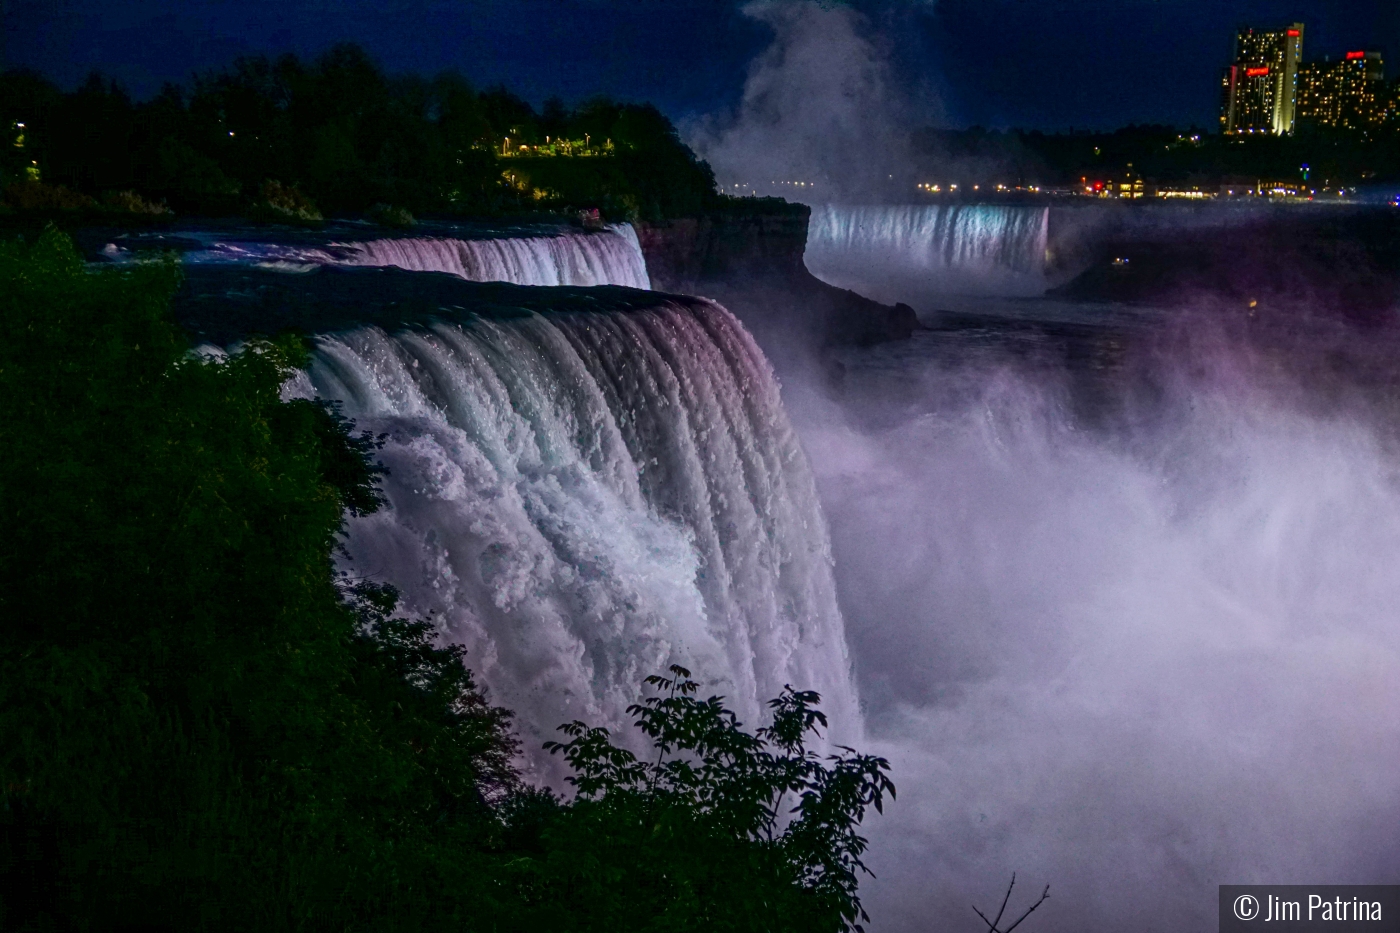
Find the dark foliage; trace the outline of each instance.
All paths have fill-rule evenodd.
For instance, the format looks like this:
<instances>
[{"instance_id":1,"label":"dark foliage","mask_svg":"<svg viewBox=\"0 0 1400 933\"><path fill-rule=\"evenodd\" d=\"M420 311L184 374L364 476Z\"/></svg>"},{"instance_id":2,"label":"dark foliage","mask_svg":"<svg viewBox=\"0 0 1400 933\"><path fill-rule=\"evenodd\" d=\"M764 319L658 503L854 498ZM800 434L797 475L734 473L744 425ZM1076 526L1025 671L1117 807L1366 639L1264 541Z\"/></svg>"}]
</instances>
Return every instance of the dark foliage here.
<instances>
[{"instance_id":1,"label":"dark foliage","mask_svg":"<svg viewBox=\"0 0 1400 933\"><path fill-rule=\"evenodd\" d=\"M670 123L655 108L597 100L571 112L555 99L540 113L501 87L479 92L451 72L432 79L386 76L359 46L341 44L311 64L291 56L242 58L226 69L198 76L189 91L171 85L150 102L133 103L117 84L96 76L68 95L32 73L12 71L0 78L0 124L12 132L0 157L4 184L33 178L99 200L112 191L132 191L186 214L250 212L264 220L297 223L316 212L360 215L379 205L414 214L491 214L600 208L608 215L666 217L695 213L716 199L713 175L680 141ZM284 217L266 195L269 182L309 200Z\"/></svg>"},{"instance_id":2,"label":"dark foliage","mask_svg":"<svg viewBox=\"0 0 1400 933\"><path fill-rule=\"evenodd\" d=\"M392 617L393 593L335 577L331 555L344 513L375 509L373 438L353 437L335 410L308 401L281 401L279 387L304 354L295 342L257 342L225 361L191 357L165 311L178 268L165 262L89 274L64 238L48 233L38 243L0 248L0 390L9 412L0 429L0 510L7 529L0 544L0 864L5 894L0 928L337 928L381 916L388 927L435 916L434 891L459 884L495 830L488 803L514 787L507 716L481 699L457 649L436 648L427 624Z\"/></svg>"},{"instance_id":3,"label":"dark foliage","mask_svg":"<svg viewBox=\"0 0 1400 933\"><path fill-rule=\"evenodd\" d=\"M519 751L504 710L491 706L475 684L462 648L438 645L431 622L398 617L394 590L339 574L333 559L345 517L378 509L377 437L357 433L333 405L280 398L283 382L307 357L298 339L255 340L227 359L194 355L166 312L180 269L172 259L88 271L66 238L50 229L35 243L0 244L0 394L8 408L0 429L0 658L0 930L603 930L832 931L848 929L862 916L855 888L865 842L855 831L866 809L893 791L884 761L848 751L825 760L805 748L806 736L824 722L814 694L789 690L773 704L774 724L749 735L717 699L697 700L683 670L651 682L663 692L633 710L659 757L643 764L599 730L572 723L561 750L576 770L574 801L522 787L512 764Z\"/></svg>"},{"instance_id":4,"label":"dark foliage","mask_svg":"<svg viewBox=\"0 0 1400 933\"><path fill-rule=\"evenodd\" d=\"M560 728L570 740L545 746L569 760L578 797L567 817L541 832L558 857L532 868L530 883L546 901L564 901L589 931L627 929L632 918L656 918L638 929L713 931L835 931L862 928L857 921L866 919L856 892L866 841L855 831L869 806L881 811L885 794L894 795L886 760L846 749L825 758L806 748L807 736L826 724L815 693L787 688L771 705L773 724L748 734L718 696L700 700L687 670L673 665L670 676L646 678L661 693L630 709L658 754L655 762L645 762L613 743L606 730L575 721Z\"/></svg>"}]
</instances>

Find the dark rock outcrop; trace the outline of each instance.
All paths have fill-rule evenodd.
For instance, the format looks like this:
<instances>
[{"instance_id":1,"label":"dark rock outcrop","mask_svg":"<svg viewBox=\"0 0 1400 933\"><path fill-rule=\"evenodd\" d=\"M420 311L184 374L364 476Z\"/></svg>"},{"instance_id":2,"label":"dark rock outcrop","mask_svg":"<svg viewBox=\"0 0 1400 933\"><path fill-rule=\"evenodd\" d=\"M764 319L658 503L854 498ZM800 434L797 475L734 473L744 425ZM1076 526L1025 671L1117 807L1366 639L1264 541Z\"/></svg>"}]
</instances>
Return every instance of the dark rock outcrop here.
<instances>
[{"instance_id":1,"label":"dark rock outcrop","mask_svg":"<svg viewBox=\"0 0 1400 933\"><path fill-rule=\"evenodd\" d=\"M1252 317L1268 314L1334 317L1363 325L1393 323L1400 312L1400 212L1392 208L1290 205L1200 210L1190 226L1179 217L1161 212L1125 210L1113 226L1105 224L1081 241L1085 269L1072 279L1049 293L1054 297L1085 301L1108 301L1171 308L1211 308Z\"/></svg>"},{"instance_id":2,"label":"dark rock outcrop","mask_svg":"<svg viewBox=\"0 0 1400 933\"><path fill-rule=\"evenodd\" d=\"M803 264L810 208L776 199L763 199L736 203L726 210L699 217L636 225L653 287L665 291L700 295L716 299L738 315L763 343L804 343L810 346L865 345L908 338L920 324L909 305L890 306L824 283L811 274Z\"/></svg>"},{"instance_id":3,"label":"dark rock outcrop","mask_svg":"<svg viewBox=\"0 0 1400 933\"><path fill-rule=\"evenodd\" d=\"M446 273L409 271L392 267L339 268L328 266L300 273L274 271L253 266L225 264L186 267L184 279L172 302L173 315L195 342L224 346L254 335L273 336L289 331L305 334L329 333L371 324L389 330L471 315L490 318L511 318L533 313L622 313L657 307L663 304L699 305L694 298L617 286L564 286L544 288L503 283L474 283Z\"/></svg>"}]
</instances>

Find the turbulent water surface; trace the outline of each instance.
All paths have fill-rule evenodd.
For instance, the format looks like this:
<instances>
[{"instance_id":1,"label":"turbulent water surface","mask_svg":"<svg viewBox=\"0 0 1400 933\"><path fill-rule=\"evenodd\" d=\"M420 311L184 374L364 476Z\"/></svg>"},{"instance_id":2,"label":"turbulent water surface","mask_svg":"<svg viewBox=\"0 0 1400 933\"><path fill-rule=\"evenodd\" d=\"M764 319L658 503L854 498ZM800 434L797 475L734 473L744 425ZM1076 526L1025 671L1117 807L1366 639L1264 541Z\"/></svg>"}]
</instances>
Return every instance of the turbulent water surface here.
<instances>
[{"instance_id":1,"label":"turbulent water surface","mask_svg":"<svg viewBox=\"0 0 1400 933\"><path fill-rule=\"evenodd\" d=\"M832 527L840 590L872 742L893 761L901 795L889 818L870 823L874 879L865 886L879 930L978 929L968 904L994 902L1014 870L1026 890L1052 884L1052 900L1033 918L1037 929L1206 930L1215 925L1216 886L1223 883L1383 883L1400 867L1400 724L1400 480L1392 434L1358 411L1309 411L1265 387L1223 354L1163 365L1216 368L1213 379L1181 379L1146 412L1109 430L1085 430L1068 405L1062 373L1020 365L967 337L954 363L946 346L848 356L847 386L864 383L861 401L799 416ZM871 401L904 406L899 413L869 411Z\"/></svg>"},{"instance_id":2,"label":"turbulent water surface","mask_svg":"<svg viewBox=\"0 0 1400 933\"><path fill-rule=\"evenodd\" d=\"M1161 311L1028 298L953 298L963 322L898 345L844 353L838 381L792 381L787 415L765 356L728 312L708 301L658 299L650 308L483 316L457 310L435 324L389 331L366 327L321 336L303 391L341 400L362 428L386 435L388 508L350 527L351 569L400 586L410 611L432 616L444 638L463 644L495 700L514 709L538 775L558 779L538 745L567 718L624 727L642 677L675 661L689 666L754 724L785 682L823 692L838 740L856 741L891 758L900 798L867 825L876 877L864 887L877 931L981 928L969 904L991 905L1014 870L1027 888L1052 885L1052 899L1030 920L1038 931L1212 929L1218 883L1386 882L1400 865L1400 575L1400 484L1395 435L1358 388L1331 391L1284 342L1264 353L1224 342L1144 338L1171 329ZM982 291L1015 296L1034 283L1045 239L1043 213L971 207L817 211L808 265L855 268L883 255L882 299L905 300L980 278ZM374 254L449 272L455 252L400 240ZM1134 341L1149 349L1153 391L1134 396L1120 366ZM1368 337L1374 370L1399 356Z\"/></svg>"},{"instance_id":3,"label":"turbulent water surface","mask_svg":"<svg viewBox=\"0 0 1400 933\"><path fill-rule=\"evenodd\" d=\"M345 411L367 430L386 434L388 509L352 525L349 543L353 571L398 584L410 611L433 616L444 638L462 644L496 701L514 709L531 759L556 725L573 717L619 729L631 722L624 709L640 697L642 678L677 662L692 669L705 686L727 696L746 722L757 722L763 702L791 683L819 690L846 735L860 729L840 616L836 603L827 533L806 460L782 408L776 382L763 355L731 314L713 303L695 301L628 313L529 314L504 321L473 317L393 334L370 328L320 338L309 376L316 394L345 401Z\"/></svg>"},{"instance_id":4,"label":"turbulent water surface","mask_svg":"<svg viewBox=\"0 0 1400 933\"><path fill-rule=\"evenodd\" d=\"M1233 331L1219 302L1167 310L1019 297L1016 282L993 269L979 297L939 295L935 328L906 344L844 353L840 390L807 394L793 414L813 463L832 532L837 578L870 741L893 761L901 795L888 820L871 822L873 879L865 886L877 930L984 929L969 905L994 906L1014 870L1026 903L1048 883L1053 897L1030 921L1038 929L1212 930L1219 883L1384 883L1400 868L1400 723L1400 493L1400 463L1391 397L1399 351L1388 331L1359 335L1318 304L1256 311ZM930 278L918 265L889 263L881 297L917 301ZM893 234L875 238L902 251L909 240Z\"/></svg>"}]
</instances>

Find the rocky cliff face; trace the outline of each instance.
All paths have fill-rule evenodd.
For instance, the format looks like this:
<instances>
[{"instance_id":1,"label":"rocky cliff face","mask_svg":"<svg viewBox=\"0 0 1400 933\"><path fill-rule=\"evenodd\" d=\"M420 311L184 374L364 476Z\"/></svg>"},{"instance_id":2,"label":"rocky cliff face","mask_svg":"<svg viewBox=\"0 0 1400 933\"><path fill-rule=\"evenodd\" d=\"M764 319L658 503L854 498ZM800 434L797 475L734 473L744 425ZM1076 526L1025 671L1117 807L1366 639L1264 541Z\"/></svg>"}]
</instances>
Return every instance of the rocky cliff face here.
<instances>
[{"instance_id":1,"label":"rocky cliff face","mask_svg":"<svg viewBox=\"0 0 1400 933\"><path fill-rule=\"evenodd\" d=\"M804 206L783 203L767 212L718 214L695 218L685 218L638 226L638 233L655 286L670 291L683 290L706 280L749 275L775 275L798 278L806 271L802 261L810 211Z\"/></svg>"},{"instance_id":2,"label":"rocky cliff face","mask_svg":"<svg viewBox=\"0 0 1400 933\"><path fill-rule=\"evenodd\" d=\"M885 305L817 280L802 263L811 209L775 199L736 203L730 210L699 217L636 225L653 287L663 291L702 295L719 301L735 312L762 341L800 342L822 347L846 344L864 345L908 338L919 324L909 305Z\"/></svg>"}]
</instances>

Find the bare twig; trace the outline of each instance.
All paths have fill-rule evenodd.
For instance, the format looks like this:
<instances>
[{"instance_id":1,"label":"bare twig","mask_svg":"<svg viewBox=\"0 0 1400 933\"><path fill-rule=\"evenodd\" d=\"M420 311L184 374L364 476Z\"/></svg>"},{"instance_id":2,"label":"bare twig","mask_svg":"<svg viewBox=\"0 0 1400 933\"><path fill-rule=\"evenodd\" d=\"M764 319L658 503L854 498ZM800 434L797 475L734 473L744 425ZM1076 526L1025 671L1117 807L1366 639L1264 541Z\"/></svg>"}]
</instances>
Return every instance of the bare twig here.
<instances>
[{"instance_id":1,"label":"bare twig","mask_svg":"<svg viewBox=\"0 0 1400 933\"><path fill-rule=\"evenodd\" d=\"M1025 913L1005 930L1000 930L998 926L1005 910L1015 883L1016 877L1014 872L1000 909L997 914L995 920L990 920L973 904L973 909L989 928L989 933L1010 933L1048 898L1049 885L1047 884L1040 898L1027 909Z\"/></svg>"},{"instance_id":2,"label":"bare twig","mask_svg":"<svg viewBox=\"0 0 1400 933\"><path fill-rule=\"evenodd\" d=\"M1040 898L1032 905L1027 910L1022 916L1004 932L1009 933L1033 912L1044 900L1048 899L1048 895L1049 885L1047 884Z\"/></svg>"},{"instance_id":3,"label":"bare twig","mask_svg":"<svg viewBox=\"0 0 1400 933\"><path fill-rule=\"evenodd\" d=\"M994 931L1004 912L1015 884L1016 876L1014 871L1001 907L993 924Z\"/></svg>"}]
</instances>

